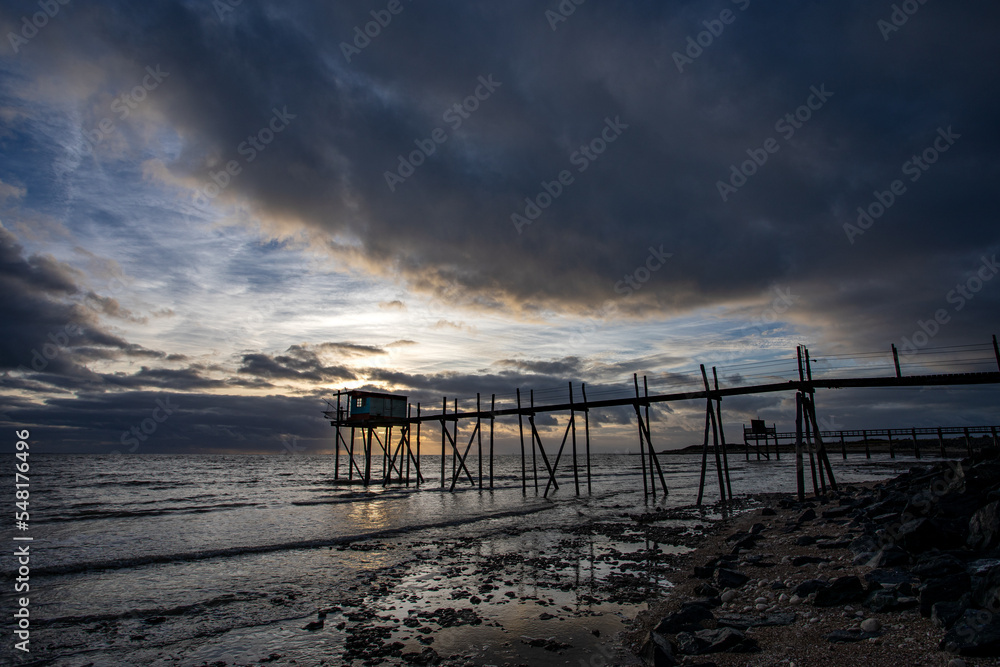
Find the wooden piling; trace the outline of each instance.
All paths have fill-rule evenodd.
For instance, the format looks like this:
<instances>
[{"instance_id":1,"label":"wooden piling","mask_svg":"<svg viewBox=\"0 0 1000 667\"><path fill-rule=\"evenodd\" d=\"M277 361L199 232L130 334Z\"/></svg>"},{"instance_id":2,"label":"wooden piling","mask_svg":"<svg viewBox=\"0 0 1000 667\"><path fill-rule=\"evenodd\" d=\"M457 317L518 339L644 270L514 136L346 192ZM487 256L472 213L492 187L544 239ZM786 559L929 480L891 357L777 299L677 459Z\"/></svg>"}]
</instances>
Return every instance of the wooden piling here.
<instances>
[{"instance_id":1,"label":"wooden piling","mask_svg":"<svg viewBox=\"0 0 1000 667\"><path fill-rule=\"evenodd\" d=\"M483 490L483 465L482 461L483 457L482 443L481 414L481 400L480 393L477 392L476 398L477 420L477 454L479 491Z\"/></svg>"},{"instance_id":2,"label":"wooden piling","mask_svg":"<svg viewBox=\"0 0 1000 667\"><path fill-rule=\"evenodd\" d=\"M795 446L796 468L796 478L797 494L799 502L803 502L805 497L804 490L804 474L802 450L802 396L801 392L796 392L796 437Z\"/></svg>"},{"instance_id":3,"label":"wooden piling","mask_svg":"<svg viewBox=\"0 0 1000 667\"><path fill-rule=\"evenodd\" d=\"M494 433L495 411L495 394L491 394L491 401L490 426L489 455L489 486L490 490L494 490Z\"/></svg>"},{"instance_id":4,"label":"wooden piling","mask_svg":"<svg viewBox=\"0 0 1000 667\"><path fill-rule=\"evenodd\" d=\"M946 452L945 443L942 432L942 428L938 426L937 431L938 440L940 448L940 454L941 458L946 458Z\"/></svg>"},{"instance_id":5,"label":"wooden piling","mask_svg":"<svg viewBox=\"0 0 1000 667\"><path fill-rule=\"evenodd\" d=\"M870 459L871 455L868 438L866 430L862 430L863 438L865 447L866 459Z\"/></svg>"},{"instance_id":6,"label":"wooden piling","mask_svg":"<svg viewBox=\"0 0 1000 667\"><path fill-rule=\"evenodd\" d=\"M572 385L572 382L569 382L570 421L570 425L572 432L572 460L574 481L575 493L576 497L580 495L578 468L577 448L575 422L575 412Z\"/></svg>"},{"instance_id":7,"label":"wooden piling","mask_svg":"<svg viewBox=\"0 0 1000 667\"><path fill-rule=\"evenodd\" d=\"M892 438L892 429L887 429L888 444L889 448L890 458L895 460L894 442Z\"/></svg>"},{"instance_id":8,"label":"wooden piling","mask_svg":"<svg viewBox=\"0 0 1000 667\"><path fill-rule=\"evenodd\" d=\"M587 480L588 494L592 494L591 461L589 426L589 409L586 394L585 383L581 383L581 392L583 397L584 407L585 433L585 448L586 452Z\"/></svg>"},{"instance_id":9,"label":"wooden piling","mask_svg":"<svg viewBox=\"0 0 1000 667\"><path fill-rule=\"evenodd\" d=\"M919 449L918 441L917 436L916 429L915 427L911 429L911 433L913 440L914 455L916 459L920 459L921 455Z\"/></svg>"},{"instance_id":10,"label":"wooden piling","mask_svg":"<svg viewBox=\"0 0 1000 667\"><path fill-rule=\"evenodd\" d=\"M447 413L447 398L443 396L443 401L441 419L441 426L442 430L441 439L441 488L444 489L446 482L446 455L447 451L446 447L447 425L446 417Z\"/></svg>"},{"instance_id":11,"label":"wooden piling","mask_svg":"<svg viewBox=\"0 0 1000 667\"><path fill-rule=\"evenodd\" d=\"M420 436L421 432L421 405L419 401L417 404L416 445L416 459L414 464L416 472L416 483L419 488L422 480L420 465L421 457L421 440Z\"/></svg>"},{"instance_id":12,"label":"wooden piling","mask_svg":"<svg viewBox=\"0 0 1000 667\"><path fill-rule=\"evenodd\" d=\"M731 501L733 497L732 493L730 472L728 462L728 458L727 445L724 432L721 410L721 397L717 395L716 400L717 423L718 423L722 452L724 473L725 477L728 497ZM715 390L719 390L718 376L716 367L713 366L713 378ZM765 452L767 448L766 437L766 427L765 430Z\"/></svg>"},{"instance_id":13,"label":"wooden piling","mask_svg":"<svg viewBox=\"0 0 1000 667\"><path fill-rule=\"evenodd\" d=\"M516 388L516 393L518 412L518 416L520 440L521 465L522 479L522 495L526 495L526 486L527 482L525 453L524 440L523 415L521 401L520 389Z\"/></svg>"}]
</instances>

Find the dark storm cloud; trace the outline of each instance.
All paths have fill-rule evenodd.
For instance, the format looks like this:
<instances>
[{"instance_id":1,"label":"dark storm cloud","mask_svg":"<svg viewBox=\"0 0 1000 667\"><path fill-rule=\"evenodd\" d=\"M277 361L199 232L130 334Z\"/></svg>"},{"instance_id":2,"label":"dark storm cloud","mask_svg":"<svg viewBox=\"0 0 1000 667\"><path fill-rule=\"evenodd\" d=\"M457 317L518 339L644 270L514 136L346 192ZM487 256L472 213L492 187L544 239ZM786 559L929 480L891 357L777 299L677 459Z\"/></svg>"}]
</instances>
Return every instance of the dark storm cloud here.
<instances>
[{"instance_id":1,"label":"dark storm cloud","mask_svg":"<svg viewBox=\"0 0 1000 667\"><path fill-rule=\"evenodd\" d=\"M80 378L91 374L79 364L87 360L129 357L162 358L164 354L129 342L109 332L100 324L94 310L82 304L88 300L93 301L94 293L86 293L77 285L78 275L75 270L51 257L40 255L26 256L16 237L0 225L0 370L25 369ZM112 300L98 299L102 305L97 311L107 314L107 304Z\"/></svg>"},{"instance_id":2,"label":"dark storm cloud","mask_svg":"<svg viewBox=\"0 0 1000 667\"><path fill-rule=\"evenodd\" d=\"M354 371L342 365L333 366L325 365L315 352L303 346L293 345L283 354L273 356L263 353L243 354L241 365L237 372L262 378L280 380L299 380L313 382L341 382L357 379Z\"/></svg>"},{"instance_id":3,"label":"dark storm cloud","mask_svg":"<svg viewBox=\"0 0 1000 667\"><path fill-rule=\"evenodd\" d=\"M220 17L209 5L161 2L77 9L42 35L49 58L115 53L136 70L157 63L172 74L153 102L185 137L183 153L167 167L175 174L205 182L226 160L237 159L242 169L225 191L246 197L286 225L360 241L362 256L375 271L390 267L413 286L457 302L484 307L589 309L609 300L633 315L663 314L757 296L773 284L795 286L804 297L790 317L827 324L830 338L897 339L1000 244L990 193L997 176L996 79L1000 48L994 38L1000 7L983 3L927 4L886 41L876 22L892 14L891 3L741 2L586 4L553 31L542 6L528 2L411 4L347 63L342 47L370 17L368 6L283 3L280 10L246 3ZM851 243L844 228L896 179L908 187L882 218ZM940 340L988 330L1000 293L991 287ZM932 145L940 128L961 137L914 183L900 171L903 163ZM566 169L573 179L534 222L517 230L510 219ZM392 192L385 178L438 127L447 139ZM770 140L778 150L724 202L717 187ZM675 58L727 8L733 22L679 73ZM260 151L245 143L285 110L295 117ZM614 124L619 135L594 161L580 157L579 149ZM673 256L649 276L649 255L661 247ZM476 110L446 117L448 109L468 98ZM624 299L620 281L631 276L641 287ZM776 123L796 112L813 116L807 122Z\"/></svg>"}]
</instances>

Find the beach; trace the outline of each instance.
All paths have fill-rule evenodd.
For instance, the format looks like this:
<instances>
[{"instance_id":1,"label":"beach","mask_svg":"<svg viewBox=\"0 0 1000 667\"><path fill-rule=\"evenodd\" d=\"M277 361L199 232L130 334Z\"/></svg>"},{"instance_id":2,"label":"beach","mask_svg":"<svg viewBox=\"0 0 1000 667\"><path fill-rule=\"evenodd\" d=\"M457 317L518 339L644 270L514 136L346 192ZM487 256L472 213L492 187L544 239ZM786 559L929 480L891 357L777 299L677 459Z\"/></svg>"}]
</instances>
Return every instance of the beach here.
<instances>
[{"instance_id":1,"label":"beach","mask_svg":"<svg viewBox=\"0 0 1000 667\"><path fill-rule=\"evenodd\" d=\"M763 486L794 489L792 463L731 460L736 504L719 508L708 485L705 507L696 508L699 457L664 458L670 496L644 500L635 456L595 456L593 493L576 496L570 471L560 474L560 489L545 499L530 486L522 496L518 457L501 457L494 491L466 489L451 494L436 488L345 489L330 483L330 457L40 457L38 479L52 483L46 506L39 510L33 574L33 651L18 664L95 665L283 665L448 664L453 665L642 664L624 633L635 632L650 607L670 603L690 582L689 561L712 546L729 521L748 521L764 502L749 496ZM914 461L856 457L833 465L846 483L882 479L906 469Z\"/></svg>"}]
</instances>

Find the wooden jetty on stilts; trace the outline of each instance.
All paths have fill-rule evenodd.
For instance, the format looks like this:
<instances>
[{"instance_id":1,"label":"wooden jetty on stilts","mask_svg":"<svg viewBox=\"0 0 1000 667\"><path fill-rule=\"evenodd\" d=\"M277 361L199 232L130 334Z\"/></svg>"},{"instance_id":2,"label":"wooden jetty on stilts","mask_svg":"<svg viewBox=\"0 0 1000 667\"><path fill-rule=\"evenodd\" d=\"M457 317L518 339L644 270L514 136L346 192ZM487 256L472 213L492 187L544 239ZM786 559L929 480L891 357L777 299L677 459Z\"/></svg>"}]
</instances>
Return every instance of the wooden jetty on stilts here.
<instances>
[{"instance_id":1,"label":"wooden jetty on stilts","mask_svg":"<svg viewBox=\"0 0 1000 667\"><path fill-rule=\"evenodd\" d=\"M534 390L529 390L527 406L523 404L520 387L515 390L516 404L498 405L496 394L491 394L488 410L477 393L474 410L460 411L457 397L449 410L448 398L443 396L440 414L429 414L417 402L415 413L405 396L358 390L338 392L336 404L328 401L330 410L324 412L334 429L334 482L370 486L378 478L384 487L393 484L422 486L426 481L422 473L421 424L438 421L441 429L441 489L455 491L460 485L481 491L495 489L495 420L517 416L520 451L521 492L526 496L531 478L536 492L545 497L561 488L557 472L569 443L574 494L582 494L581 471L586 471L586 493L593 493L591 453L590 412L595 409L633 406L639 440L639 467L645 499L668 495L666 476L651 438L651 410L652 404L706 400L704 433L697 503L702 504L709 460L710 437L721 503L734 499L721 406L723 397L795 392L795 432L780 433L760 420L751 420L751 429L744 428L744 454L750 460L749 442L753 440L758 460L770 460L770 442L773 437L775 460L780 460L781 440L794 441L796 488L799 498L805 498L805 457L809 459L812 492L818 495L838 488L826 445L840 439L842 458L847 459L848 438L861 438L867 458L871 458L871 438L887 438L890 456L896 457L896 441L912 441L914 458L921 458L919 435L937 435L941 457L946 455L946 435L961 436L966 454L973 454L973 440L992 439L993 446L998 446L998 425L893 429L821 430L817 416L816 397L817 389L970 386L1000 383L1000 348L994 335L991 347L998 371L904 375L898 348L891 346L893 376L876 377L814 377L810 351L802 345L796 348L797 379L753 385L720 386L718 369L713 366L711 384L704 363L700 367L702 389L650 395L648 377L644 376L641 394L636 373L632 375L631 395L593 400L588 397L586 384L581 383L579 399L570 381L566 401L536 406ZM562 440L551 460L536 423L536 414L567 413ZM581 464L577 416L583 415L584 459ZM478 474L471 473L469 457L475 443ZM460 425L472 423L467 440L459 441ZM528 470L525 434L530 440L532 463ZM543 466L544 490L539 488L539 457ZM484 449L483 436L487 419L489 423L488 446Z\"/></svg>"}]
</instances>

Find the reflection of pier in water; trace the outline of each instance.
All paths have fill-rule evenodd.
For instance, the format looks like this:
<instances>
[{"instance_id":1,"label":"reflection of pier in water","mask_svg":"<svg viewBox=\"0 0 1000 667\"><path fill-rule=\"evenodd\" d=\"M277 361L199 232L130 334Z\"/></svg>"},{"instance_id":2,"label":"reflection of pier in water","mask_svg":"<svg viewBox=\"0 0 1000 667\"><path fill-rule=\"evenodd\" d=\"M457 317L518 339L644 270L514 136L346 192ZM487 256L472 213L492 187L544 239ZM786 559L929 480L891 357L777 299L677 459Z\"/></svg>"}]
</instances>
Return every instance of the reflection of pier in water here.
<instances>
[{"instance_id":1,"label":"reflection of pier in water","mask_svg":"<svg viewBox=\"0 0 1000 667\"><path fill-rule=\"evenodd\" d=\"M896 454L893 436L912 436L914 456L920 457L917 435L937 434L941 455L945 457L944 434L962 434L968 453L973 449L972 433L991 433L993 445L997 445L997 426L847 430L821 430L814 399L817 389L965 386L1000 383L1000 349L995 335L991 345L971 345L923 350L907 359L907 366L924 370L946 364L962 372L903 375L898 350L892 345L892 365L882 364L872 352L811 359L809 349L799 346L793 359L724 367L743 380L759 377L774 381L720 387L717 368L713 367L711 384L705 366L701 364L698 389L649 394L649 379L634 374L627 393L620 388L598 392L612 397L587 400L587 384L580 384L578 400L572 382L568 383L568 401L535 405L534 390L498 402L496 393L490 396L488 410L477 393L474 410L459 411L459 400L454 398L450 412L447 398L442 399L441 413L423 414L421 404L411 405L404 396L357 390L338 392L335 408L325 412L335 430L335 481L339 483L371 485L373 460L382 458L379 478L383 486L393 483L422 485L426 481L421 473L421 424L438 421L441 429L441 488L452 490L467 480L474 489L494 488L494 426L497 418L517 416L520 438L522 493L526 494L530 481L539 492L539 460L543 466L544 497L561 486L556 473L569 443L574 492L579 495L583 484L591 492L591 471L589 410L632 405L637 421L640 466L645 497L668 493L666 480L652 444L649 409L651 404L698 400L707 401L698 503L702 503L710 449L714 457L721 501L732 498L727 445L722 424L722 399L726 397L795 391L796 401L795 432L782 433L755 423L744 431L745 456L749 459L749 440L754 440L760 458L759 438L775 438L775 448L782 438L794 443L798 496L805 497L804 459L807 455L815 494L837 487L826 444L838 438L846 459L846 437L862 437L870 457L870 437L887 437L891 456ZM535 423L536 414L569 413L564 433L554 459L544 445ZM693 378L673 373L667 375L671 389L687 389ZM477 476L466 465L473 445L477 445ZM745 370L781 364L787 367L754 375ZM459 434L460 422L471 425L467 443ZM341 444L347 457L346 480L340 465ZM863 376L865 372L880 373L893 368L894 375ZM530 438L531 463L529 472L525 434ZM487 454L483 456L486 421L488 425ZM846 370L852 374L843 377L834 373ZM350 440L341 432L350 428ZM765 439L765 458L770 458Z\"/></svg>"}]
</instances>

